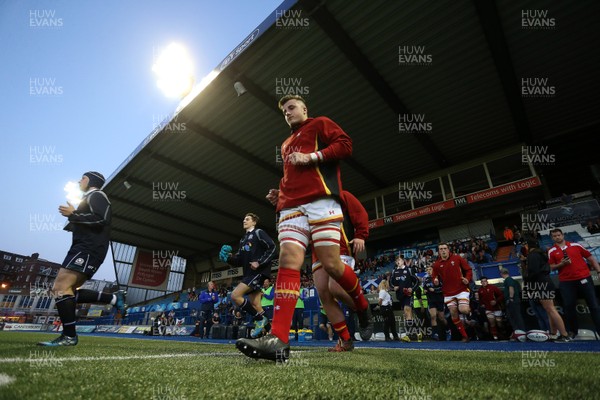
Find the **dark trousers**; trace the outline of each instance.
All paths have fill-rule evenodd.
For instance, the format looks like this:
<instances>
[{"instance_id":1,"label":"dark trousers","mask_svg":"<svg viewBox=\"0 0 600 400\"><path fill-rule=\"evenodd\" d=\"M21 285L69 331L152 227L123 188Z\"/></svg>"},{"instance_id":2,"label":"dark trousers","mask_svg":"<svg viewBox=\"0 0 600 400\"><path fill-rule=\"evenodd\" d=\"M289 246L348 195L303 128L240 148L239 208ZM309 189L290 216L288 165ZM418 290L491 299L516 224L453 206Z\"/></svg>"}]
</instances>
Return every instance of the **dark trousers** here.
<instances>
[{"instance_id":1,"label":"dark trousers","mask_svg":"<svg viewBox=\"0 0 600 400\"><path fill-rule=\"evenodd\" d=\"M392 306L381 306L381 311L384 322L384 329L383 327L385 338L386 340L390 338L390 332L394 339L398 340L397 327L395 317L393 313Z\"/></svg>"},{"instance_id":2,"label":"dark trousers","mask_svg":"<svg viewBox=\"0 0 600 400\"><path fill-rule=\"evenodd\" d=\"M600 311L597 299L595 294L593 282L591 276L582 280L568 281L563 281L559 283L560 292L563 300L565 319L567 330L577 335L578 331L577 311L576 308L578 295L582 295L586 302L596 329L596 332L600 334ZM585 279L586 283L580 283Z\"/></svg>"},{"instance_id":3,"label":"dark trousers","mask_svg":"<svg viewBox=\"0 0 600 400\"><path fill-rule=\"evenodd\" d=\"M292 329L296 330L296 333L299 329L303 329L304 325L304 309L302 308L295 308L293 316L292 325Z\"/></svg>"},{"instance_id":4,"label":"dark trousers","mask_svg":"<svg viewBox=\"0 0 600 400\"><path fill-rule=\"evenodd\" d=\"M514 330L520 330L525 331L525 324L521 312L521 308L520 301L514 301L506 303L506 310L509 322Z\"/></svg>"},{"instance_id":5,"label":"dark trousers","mask_svg":"<svg viewBox=\"0 0 600 400\"><path fill-rule=\"evenodd\" d=\"M202 310L199 314L199 320L200 324L199 326L200 338L207 337L209 336L211 327L212 327L212 319L213 311L211 310ZM206 333L204 333L205 331L206 329Z\"/></svg>"}]
</instances>

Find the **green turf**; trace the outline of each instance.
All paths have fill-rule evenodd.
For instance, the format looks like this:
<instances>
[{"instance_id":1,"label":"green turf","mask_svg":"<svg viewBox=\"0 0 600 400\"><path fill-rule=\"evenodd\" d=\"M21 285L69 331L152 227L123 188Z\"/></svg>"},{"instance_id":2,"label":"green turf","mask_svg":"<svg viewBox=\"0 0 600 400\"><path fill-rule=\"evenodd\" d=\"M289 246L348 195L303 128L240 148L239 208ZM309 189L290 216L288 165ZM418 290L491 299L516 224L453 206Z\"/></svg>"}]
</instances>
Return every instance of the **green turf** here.
<instances>
[{"instance_id":1,"label":"green turf","mask_svg":"<svg viewBox=\"0 0 600 400\"><path fill-rule=\"evenodd\" d=\"M598 354L578 353L529 353L527 358L521 353L371 349L356 349L353 353L329 354L324 348L298 348L288 365L279 366L272 362L250 360L239 354L232 345L211 345L195 343L81 336L78 347L44 348L33 345L38 341L52 339L48 334L0 332L0 373L17 379L14 383L0 387L0 399L142 399L147 400L170 399L345 399L561 399L591 399L599 397L598 373L600 362ZM157 355L154 359L88 360L72 359L86 357L143 356ZM7 358L20 358L24 361L7 363ZM184 355L166 359L165 355Z\"/></svg>"}]
</instances>

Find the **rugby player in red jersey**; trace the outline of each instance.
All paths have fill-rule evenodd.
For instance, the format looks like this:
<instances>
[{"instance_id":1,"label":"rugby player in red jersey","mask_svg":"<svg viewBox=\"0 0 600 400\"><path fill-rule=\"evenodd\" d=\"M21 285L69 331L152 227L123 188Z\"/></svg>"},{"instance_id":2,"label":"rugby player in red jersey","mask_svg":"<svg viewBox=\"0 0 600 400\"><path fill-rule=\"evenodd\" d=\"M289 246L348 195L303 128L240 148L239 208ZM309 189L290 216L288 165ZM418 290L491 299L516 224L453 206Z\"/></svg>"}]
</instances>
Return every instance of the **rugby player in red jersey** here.
<instances>
[{"instance_id":1,"label":"rugby player in red jersey","mask_svg":"<svg viewBox=\"0 0 600 400\"><path fill-rule=\"evenodd\" d=\"M302 97L295 95L282 97L278 104L291 130L290 136L285 140L281 148L284 173L277 190L272 188L266 197L275 206L279 214L278 237L280 244L279 270L275 288L274 311L271 334L255 339L239 339L235 346L248 357L269 359L277 361L289 358L289 330L300 287L300 272L308 246L312 242L317 258L321 261L323 268L351 297L357 311L361 336L370 337L372 333L372 319L369 305L363 294L358 278L351 267L343 263L340 257L340 242L343 214L339 201L342 190L339 161L352 155L352 140L335 122L326 117L309 118L306 103Z\"/></svg>"},{"instance_id":2,"label":"rugby player in red jersey","mask_svg":"<svg viewBox=\"0 0 600 400\"><path fill-rule=\"evenodd\" d=\"M463 342L469 341L465 328L459 316L459 313L466 315L470 314L470 295L468 285L472 278L472 271L466 260L458 255L450 252L447 243L441 243L438 245L439 257L433 264L432 277L434 285L438 285L442 282L442 291L444 295L444 301L450 312L452 320L462 337Z\"/></svg>"},{"instance_id":3,"label":"rugby player in red jersey","mask_svg":"<svg viewBox=\"0 0 600 400\"><path fill-rule=\"evenodd\" d=\"M313 245L312 258L312 267L313 279L322 304L327 316L339 338L337 344L327 351L334 352L352 351L354 347L353 341L348 330L344 313L336 300L342 301L350 309L355 310L354 302L348 294L324 269L317 256ZM358 199L346 191L342 191L340 199L344 217L344 221L341 227L340 256L343 262L353 268L355 263L353 255L365 251L365 241L368 237L369 232L368 221L368 213Z\"/></svg>"},{"instance_id":4,"label":"rugby player in red jersey","mask_svg":"<svg viewBox=\"0 0 600 400\"><path fill-rule=\"evenodd\" d=\"M479 298L480 303L485 309L490 329L490 333L492 334L494 340L498 340L498 328L502 328L502 311L500 307L504 300L504 296L501 290L497 286L488 283L488 277L481 277L481 287L479 288L477 293Z\"/></svg>"}]
</instances>

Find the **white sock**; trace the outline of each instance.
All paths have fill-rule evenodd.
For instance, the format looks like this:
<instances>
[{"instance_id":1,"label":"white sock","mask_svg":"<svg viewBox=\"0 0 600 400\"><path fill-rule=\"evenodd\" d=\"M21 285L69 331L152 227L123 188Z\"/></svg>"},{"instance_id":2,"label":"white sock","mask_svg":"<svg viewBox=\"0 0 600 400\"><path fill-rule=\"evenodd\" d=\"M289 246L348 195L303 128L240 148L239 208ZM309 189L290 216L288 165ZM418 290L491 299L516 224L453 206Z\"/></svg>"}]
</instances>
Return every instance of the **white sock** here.
<instances>
[{"instance_id":1,"label":"white sock","mask_svg":"<svg viewBox=\"0 0 600 400\"><path fill-rule=\"evenodd\" d=\"M117 296L113 294L112 297L113 297L110 303L111 305L115 305L117 301Z\"/></svg>"}]
</instances>

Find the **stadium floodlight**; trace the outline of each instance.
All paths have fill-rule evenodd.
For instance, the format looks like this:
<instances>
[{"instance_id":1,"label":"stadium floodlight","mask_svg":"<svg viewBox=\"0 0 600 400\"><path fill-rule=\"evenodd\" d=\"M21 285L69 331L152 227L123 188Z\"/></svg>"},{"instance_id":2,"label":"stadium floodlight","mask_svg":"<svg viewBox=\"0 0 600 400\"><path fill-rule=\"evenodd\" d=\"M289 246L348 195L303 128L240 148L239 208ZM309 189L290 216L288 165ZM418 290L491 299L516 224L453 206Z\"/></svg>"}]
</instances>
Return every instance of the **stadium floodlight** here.
<instances>
[{"instance_id":1,"label":"stadium floodlight","mask_svg":"<svg viewBox=\"0 0 600 400\"><path fill-rule=\"evenodd\" d=\"M157 74L157 85L167 97L183 98L190 92L194 84L193 67L192 61L186 50L182 45L175 43L171 43L160 55L151 69Z\"/></svg>"},{"instance_id":2,"label":"stadium floodlight","mask_svg":"<svg viewBox=\"0 0 600 400\"><path fill-rule=\"evenodd\" d=\"M234 84L234 88L238 96L238 97L246 93L247 91L247 90L244 85L240 81L236 81Z\"/></svg>"},{"instance_id":3,"label":"stadium floodlight","mask_svg":"<svg viewBox=\"0 0 600 400\"><path fill-rule=\"evenodd\" d=\"M82 200L82 193L79 187L79 184L73 181L68 181L64 188L67 193L66 197L67 201L71 204L76 208Z\"/></svg>"}]
</instances>

